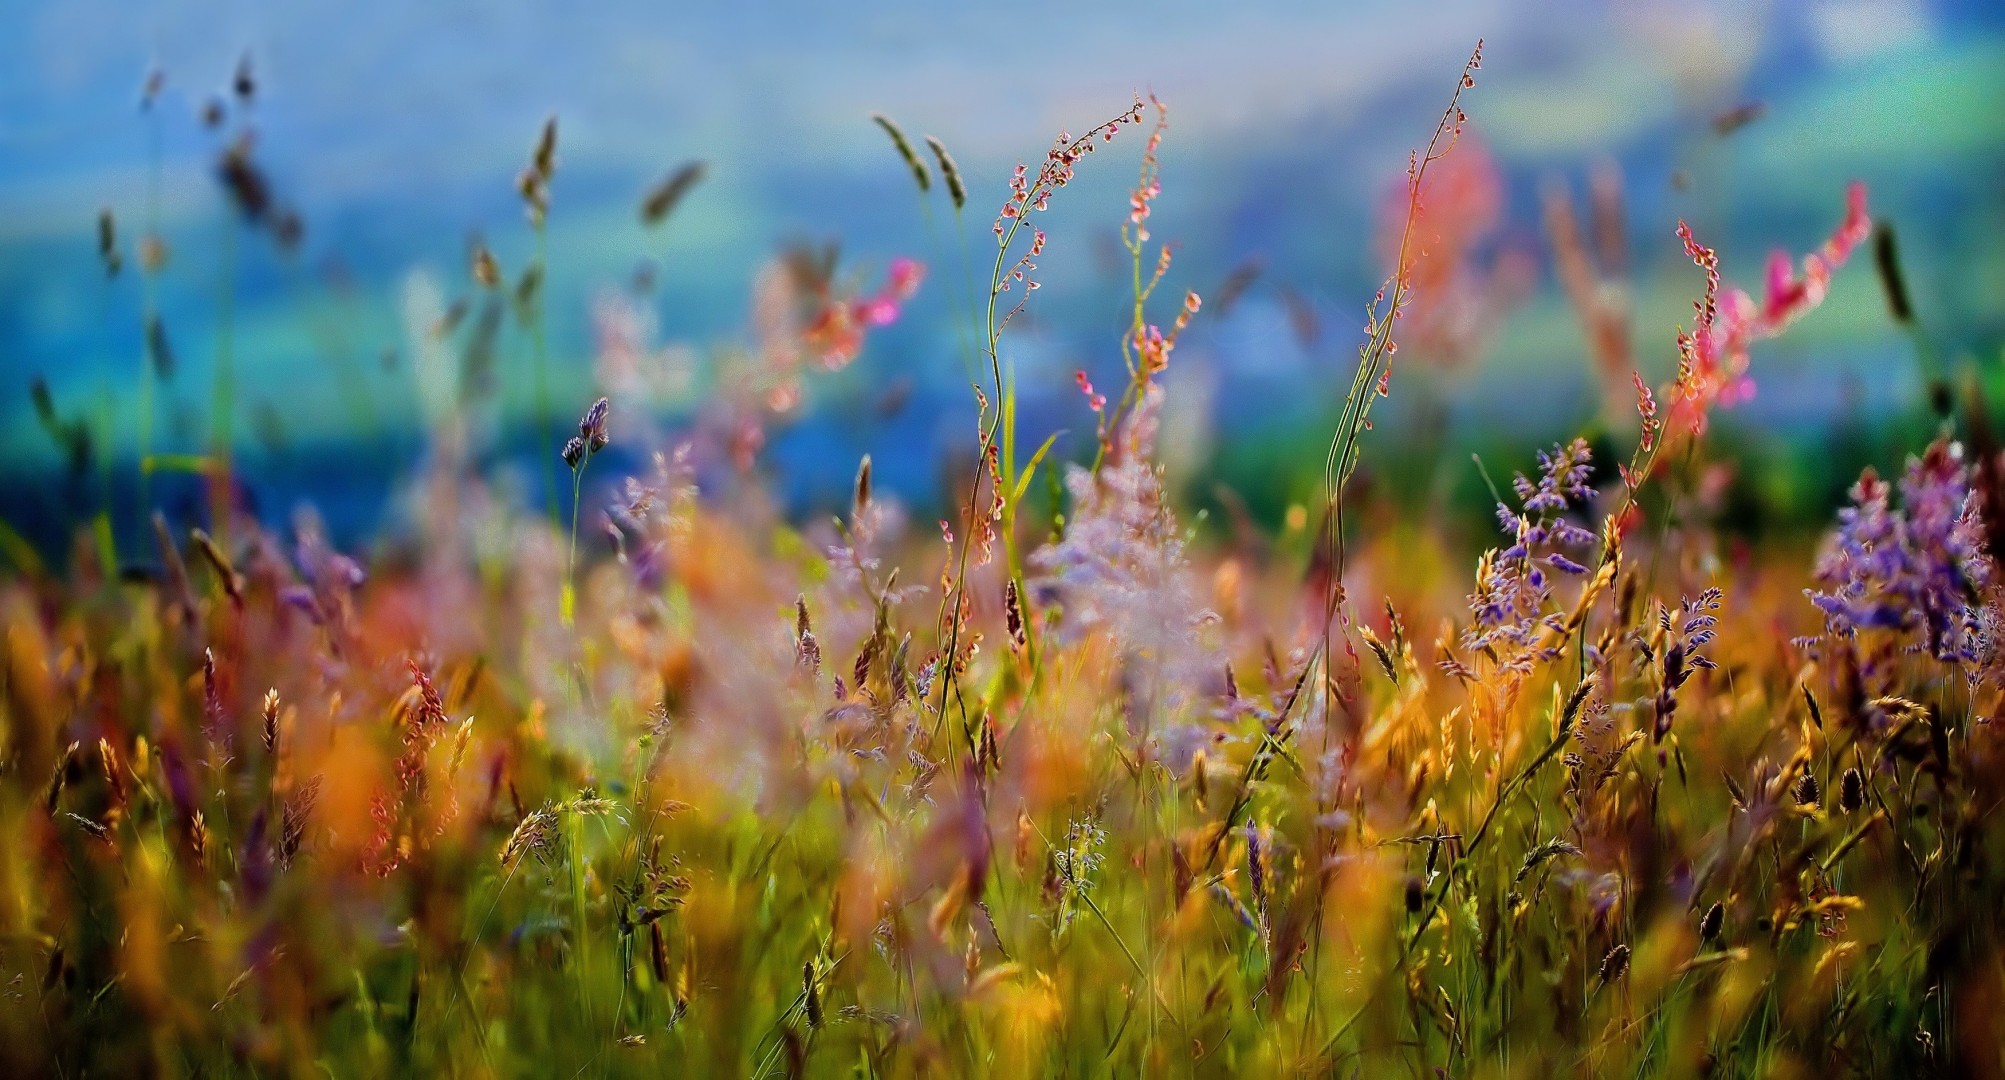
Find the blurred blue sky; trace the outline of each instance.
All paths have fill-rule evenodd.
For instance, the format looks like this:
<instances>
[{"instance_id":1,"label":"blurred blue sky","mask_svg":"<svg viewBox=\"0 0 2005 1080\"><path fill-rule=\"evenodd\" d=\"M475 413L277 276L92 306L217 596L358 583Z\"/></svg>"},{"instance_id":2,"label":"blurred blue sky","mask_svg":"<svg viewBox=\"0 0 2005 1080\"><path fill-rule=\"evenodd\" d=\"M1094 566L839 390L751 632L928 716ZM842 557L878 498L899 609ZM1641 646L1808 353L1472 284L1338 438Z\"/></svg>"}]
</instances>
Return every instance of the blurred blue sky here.
<instances>
[{"instance_id":1,"label":"blurred blue sky","mask_svg":"<svg viewBox=\"0 0 2005 1080\"><path fill-rule=\"evenodd\" d=\"M1373 217L1479 35L1487 61L1467 111L1505 180L1505 219L1492 243L1538 256L1538 289L1499 330L1481 367L1458 385L1482 422L1535 415L1562 423L1590 397L1580 335L1544 269L1538 190L1612 160L1626 173L1644 362L1667 367L1670 335L1692 287L1669 231L1684 216L1721 245L1730 276L1753 281L1770 247L1811 248L1838 218L1847 179L1869 181L1876 213L1899 220L1924 316L1949 348L1993 348L2005 329L2005 111L2005 10L1994 3L1456 0L1434 3L873 4L414 3L362 0L222 4L15 0L0 20L0 450L15 475L55 460L27 405L30 380L44 376L64 409L111 391L113 421L130 416L139 334L137 274L106 285L95 261L93 217L111 206L129 242L145 218L153 127L136 106L147 70L166 73L159 109L160 224L174 254L160 285L180 372L163 408L188 420L205 398L226 207L212 173L218 142L194 117L248 51L259 76L258 155L307 224L302 253L287 260L240 236L236 320L245 407L269 409L302 446L358 440L324 352L361 357L369 407L392 428L411 417L409 378L374 364L382 350L405 348L400 292L414 270L428 271L447 295L463 292L466 238L480 233L510 267L531 249L512 184L545 115L561 117L560 165L550 226L552 344L589 398L590 303L645 258L661 258L660 333L702 347L739 334L756 268L791 239L838 239L859 266L915 253L937 270L908 321L882 336L833 399L904 374L926 395L960 393L945 286L960 278L950 220L938 205L928 220L869 114L880 110L953 146L973 185L967 233L978 263L1012 163L1038 156L1058 128L1084 129L1151 89L1173 107L1156 236L1179 243L1174 286L1211 290L1246 259L1262 261L1262 284L1226 319L1200 323L1188 349L1214 420L1227 437L1282 404L1308 415L1339 391L1350 335L1339 328L1312 345L1290 333L1285 292L1348 328L1383 270L1370 240ZM1033 409L1070 406L1069 371L1113 365L1118 281L1096 254L1121 215L1137 149L1132 140L1090 161L1052 214L1044 292L1014 345ZM1767 370L1753 415L1802 424L1828 416L1849 384L1897 396L1916 392L1865 265L1843 276L1828 308L1757 359ZM921 448L966 420L931 410L877 429L831 419L790 461L801 475L845 478L857 453L885 440ZM634 224L634 203L647 184L692 157L712 167L662 236ZM1711 118L1752 101L1767 113L1729 138L1713 135Z\"/></svg>"}]
</instances>

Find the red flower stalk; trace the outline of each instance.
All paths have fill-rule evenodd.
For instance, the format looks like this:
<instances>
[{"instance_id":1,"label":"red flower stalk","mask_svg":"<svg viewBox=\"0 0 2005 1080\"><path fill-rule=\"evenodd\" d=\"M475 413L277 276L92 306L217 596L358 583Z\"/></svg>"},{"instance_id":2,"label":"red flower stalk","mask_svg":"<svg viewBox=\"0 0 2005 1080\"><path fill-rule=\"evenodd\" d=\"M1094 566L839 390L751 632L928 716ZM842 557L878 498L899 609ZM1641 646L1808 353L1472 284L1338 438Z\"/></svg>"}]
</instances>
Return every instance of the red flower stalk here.
<instances>
[{"instance_id":1,"label":"red flower stalk","mask_svg":"<svg viewBox=\"0 0 2005 1080\"><path fill-rule=\"evenodd\" d=\"M1731 405L1753 396L1754 384L1747 374L1751 344L1780 335L1792 322L1821 304L1828 291L1831 274L1844 263L1871 230L1864 185L1856 182L1849 186L1845 217L1819 250L1803 257L1799 278L1788 255L1780 250L1771 255L1765 299L1759 304L1742 289L1730 289L1722 296L1716 252L1696 242L1689 227L1681 220L1677 230L1689 257L1708 274L1705 294L1695 306L1698 318L1694 331L1679 334L1680 366L1674 390L1675 408L1695 433L1703 430L1708 412L1716 405Z\"/></svg>"}]
</instances>

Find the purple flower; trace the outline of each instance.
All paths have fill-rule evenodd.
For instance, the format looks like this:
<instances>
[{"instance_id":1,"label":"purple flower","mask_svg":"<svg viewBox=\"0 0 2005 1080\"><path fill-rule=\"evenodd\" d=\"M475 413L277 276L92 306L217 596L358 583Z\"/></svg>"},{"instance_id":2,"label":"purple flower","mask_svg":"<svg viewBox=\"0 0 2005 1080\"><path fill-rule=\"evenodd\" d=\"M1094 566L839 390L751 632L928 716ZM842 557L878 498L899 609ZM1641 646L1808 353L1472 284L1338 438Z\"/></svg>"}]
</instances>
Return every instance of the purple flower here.
<instances>
[{"instance_id":1,"label":"purple flower","mask_svg":"<svg viewBox=\"0 0 2005 1080\"><path fill-rule=\"evenodd\" d=\"M607 425L609 414L609 399L601 397L590 408L579 424L580 435L589 445L591 451L596 452L605 448L610 440Z\"/></svg>"},{"instance_id":2,"label":"purple flower","mask_svg":"<svg viewBox=\"0 0 2005 1080\"><path fill-rule=\"evenodd\" d=\"M1523 505L1519 511L1499 502L1495 511L1502 530L1514 540L1508 548L1486 552L1477 570L1477 590L1468 597L1473 621L1461 638L1465 649L1490 653L1506 671L1528 671L1535 661L1546 657L1539 643L1546 629L1559 629L1562 617L1558 611L1546 611L1552 590L1547 569L1569 575L1586 575L1588 568L1558 549L1592 546L1595 534L1563 517L1570 506L1587 504L1595 493L1586 482L1592 470L1587 442L1579 438L1538 455L1542 475L1536 482L1519 473L1511 485Z\"/></svg>"},{"instance_id":3,"label":"purple flower","mask_svg":"<svg viewBox=\"0 0 2005 1080\"><path fill-rule=\"evenodd\" d=\"M1823 588L1805 592L1825 616L1827 633L1843 638L1854 638L1860 630L1887 630L1911 650L1925 652L1943 662L1979 663L1988 649L1980 594L1989 581L1989 569L1982 555L1982 528L1960 444L1938 439L1920 458L1911 458L1898 486L1902 509L1893 508L1890 487L1869 468L1852 490L1853 505L1839 511L1839 523L1816 567L1816 579Z\"/></svg>"},{"instance_id":4,"label":"purple flower","mask_svg":"<svg viewBox=\"0 0 2005 1080\"><path fill-rule=\"evenodd\" d=\"M1199 741L1197 733L1156 722L1155 716L1170 722L1199 716L1205 688L1216 676L1218 657L1202 641L1202 627L1216 616L1201 607L1198 589L1185 556L1185 536L1170 506L1152 456L1163 390L1152 384L1121 426L1114 452L1096 473L1074 466L1065 481L1073 502L1062 538L1033 552L1028 561L1040 574L1029 583L1039 605L1058 607L1062 614L1054 634L1071 644L1099 634L1120 648L1131 726L1163 738L1158 748L1173 765L1186 766Z\"/></svg>"},{"instance_id":5,"label":"purple flower","mask_svg":"<svg viewBox=\"0 0 2005 1080\"><path fill-rule=\"evenodd\" d=\"M307 510L296 516L294 561L301 581L280 590L280 601L306 614L316 625L342 627L347 619L352 592L366 580L366 572L354 559L333 549L326 539L319 518Z\"/></svg>"}]
</instances>

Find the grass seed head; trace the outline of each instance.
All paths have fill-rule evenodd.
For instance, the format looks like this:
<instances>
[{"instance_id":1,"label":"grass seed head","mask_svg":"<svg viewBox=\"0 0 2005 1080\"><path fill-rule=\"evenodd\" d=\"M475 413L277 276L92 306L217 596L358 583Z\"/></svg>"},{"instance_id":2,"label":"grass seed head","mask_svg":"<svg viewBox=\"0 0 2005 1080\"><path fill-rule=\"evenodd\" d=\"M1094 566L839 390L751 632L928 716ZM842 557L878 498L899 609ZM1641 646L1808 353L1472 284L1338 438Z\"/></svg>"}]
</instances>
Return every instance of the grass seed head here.
<instances>
[{"instance_id":1,"label":"grass seed head","mask_svg":"<svg viewBox=\"0 0 2005 1080\"><path fill-rule=\"evenodd\" d=\"M965 182L956 162L942 142L932 135L926 135L925 139L934 156L951 201L956 211L960 211L965 205L967 193Z\"/></svg>"},{"instance_id":2,"label":"grass seed head","mask_svg":"<svg viewBox=\"0 0 2005 1080\"><path fill-rule=\"evenodd\" d=\"M888 117L881 113L873 113L870 118L888 135L901 159L910 171L921 194L930 191L930 176L926 166L900 128Z\"/></svg>"}]
</instances>

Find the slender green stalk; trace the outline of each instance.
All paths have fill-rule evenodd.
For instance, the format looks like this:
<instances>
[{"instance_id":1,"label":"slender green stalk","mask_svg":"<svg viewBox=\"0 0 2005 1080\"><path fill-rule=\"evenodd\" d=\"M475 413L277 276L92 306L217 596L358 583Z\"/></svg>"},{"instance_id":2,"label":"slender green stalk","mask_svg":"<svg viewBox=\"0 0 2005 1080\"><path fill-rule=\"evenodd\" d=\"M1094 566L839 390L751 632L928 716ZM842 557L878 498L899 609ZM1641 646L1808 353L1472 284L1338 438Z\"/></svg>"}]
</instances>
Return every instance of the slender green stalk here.
<instances>
[{"instance_id":1,"label":"slender green stalk","mask_svg":"<svg viewBox=\"0 0 2005 1080\"><path fill-rule=\"evenodd\" d=\"M211 405L211 451L210 476L212 527L218 543L227 551L232 512L233 460L233 422L235 395L234 321L236 264L239 224L227 207L223 217L219 276L214 378Z\"/></svg>"},{"instance_id":2,"label":"slender green stalk","mask_svg":"<svg viewBox=\"0 0 2005 1080\"><path fill-rule=\"evenodd\" d=\"M588 459L582 459L572 471L572 506L565 576L562 585L560 600L560 618L563 626L569 628L574 625L576 600L575 581L577 538L582 498L582 479Z\"/></svg>"},{"instance_id":3,"label":"slender green stalk","mask_svg":"<svg viewBox=\"0 0 2005 1080\"><path fill-rule=\"evenodd\" d=\"M535 221L535 254L532 268L538 279L538 286L530 304L534 398L534 423L537 429L543 466L544 501L553 524L557 523L560 511L556 493L559 489L556 467L557 450L554 427L554 415L548 378L548 354L544 296L547 284L547 224L540 214Z\"/></svg>"},{"instance_id":4,"label":"slender green stalk","mask_svg":"<svg viewBox=\"0 0 2005 1080\"><path fill-rule=\"evenodd\" d=\"M1133 116L1133 109L1053 151L1023 198L1012 196L1013 211L998 219L998 251L993 264L984 317L986 354L996 401L983 415L977 469L967 503L967 534L961 537L952 588L948 591L949 633L941 664L938 716L945 717L948 688L959 686L955 665L958 654L969 551L974 542L983 486L992 454L997 462L996 476L991 477L992 497L1014 489L1015 475L1004 470L998 435L1008 417L1012 443L1014 411L1013 385L1006 384L999 353L1000 336L1009 316L1026 304L1033 283L1023 276L1023 300L999 320L1000 300L1016 270L1028 256L1013 264L1009 261L1015 239L1030 214L1063 179L1052 163L1075 160L1081 149ZM1014 500L1003 499L998 526L1011 579L1022 595L1020 560L1016 554ZM975 752L975 736L963 706L963 720L971 757Z\"/></svg>"}]
</instances>

